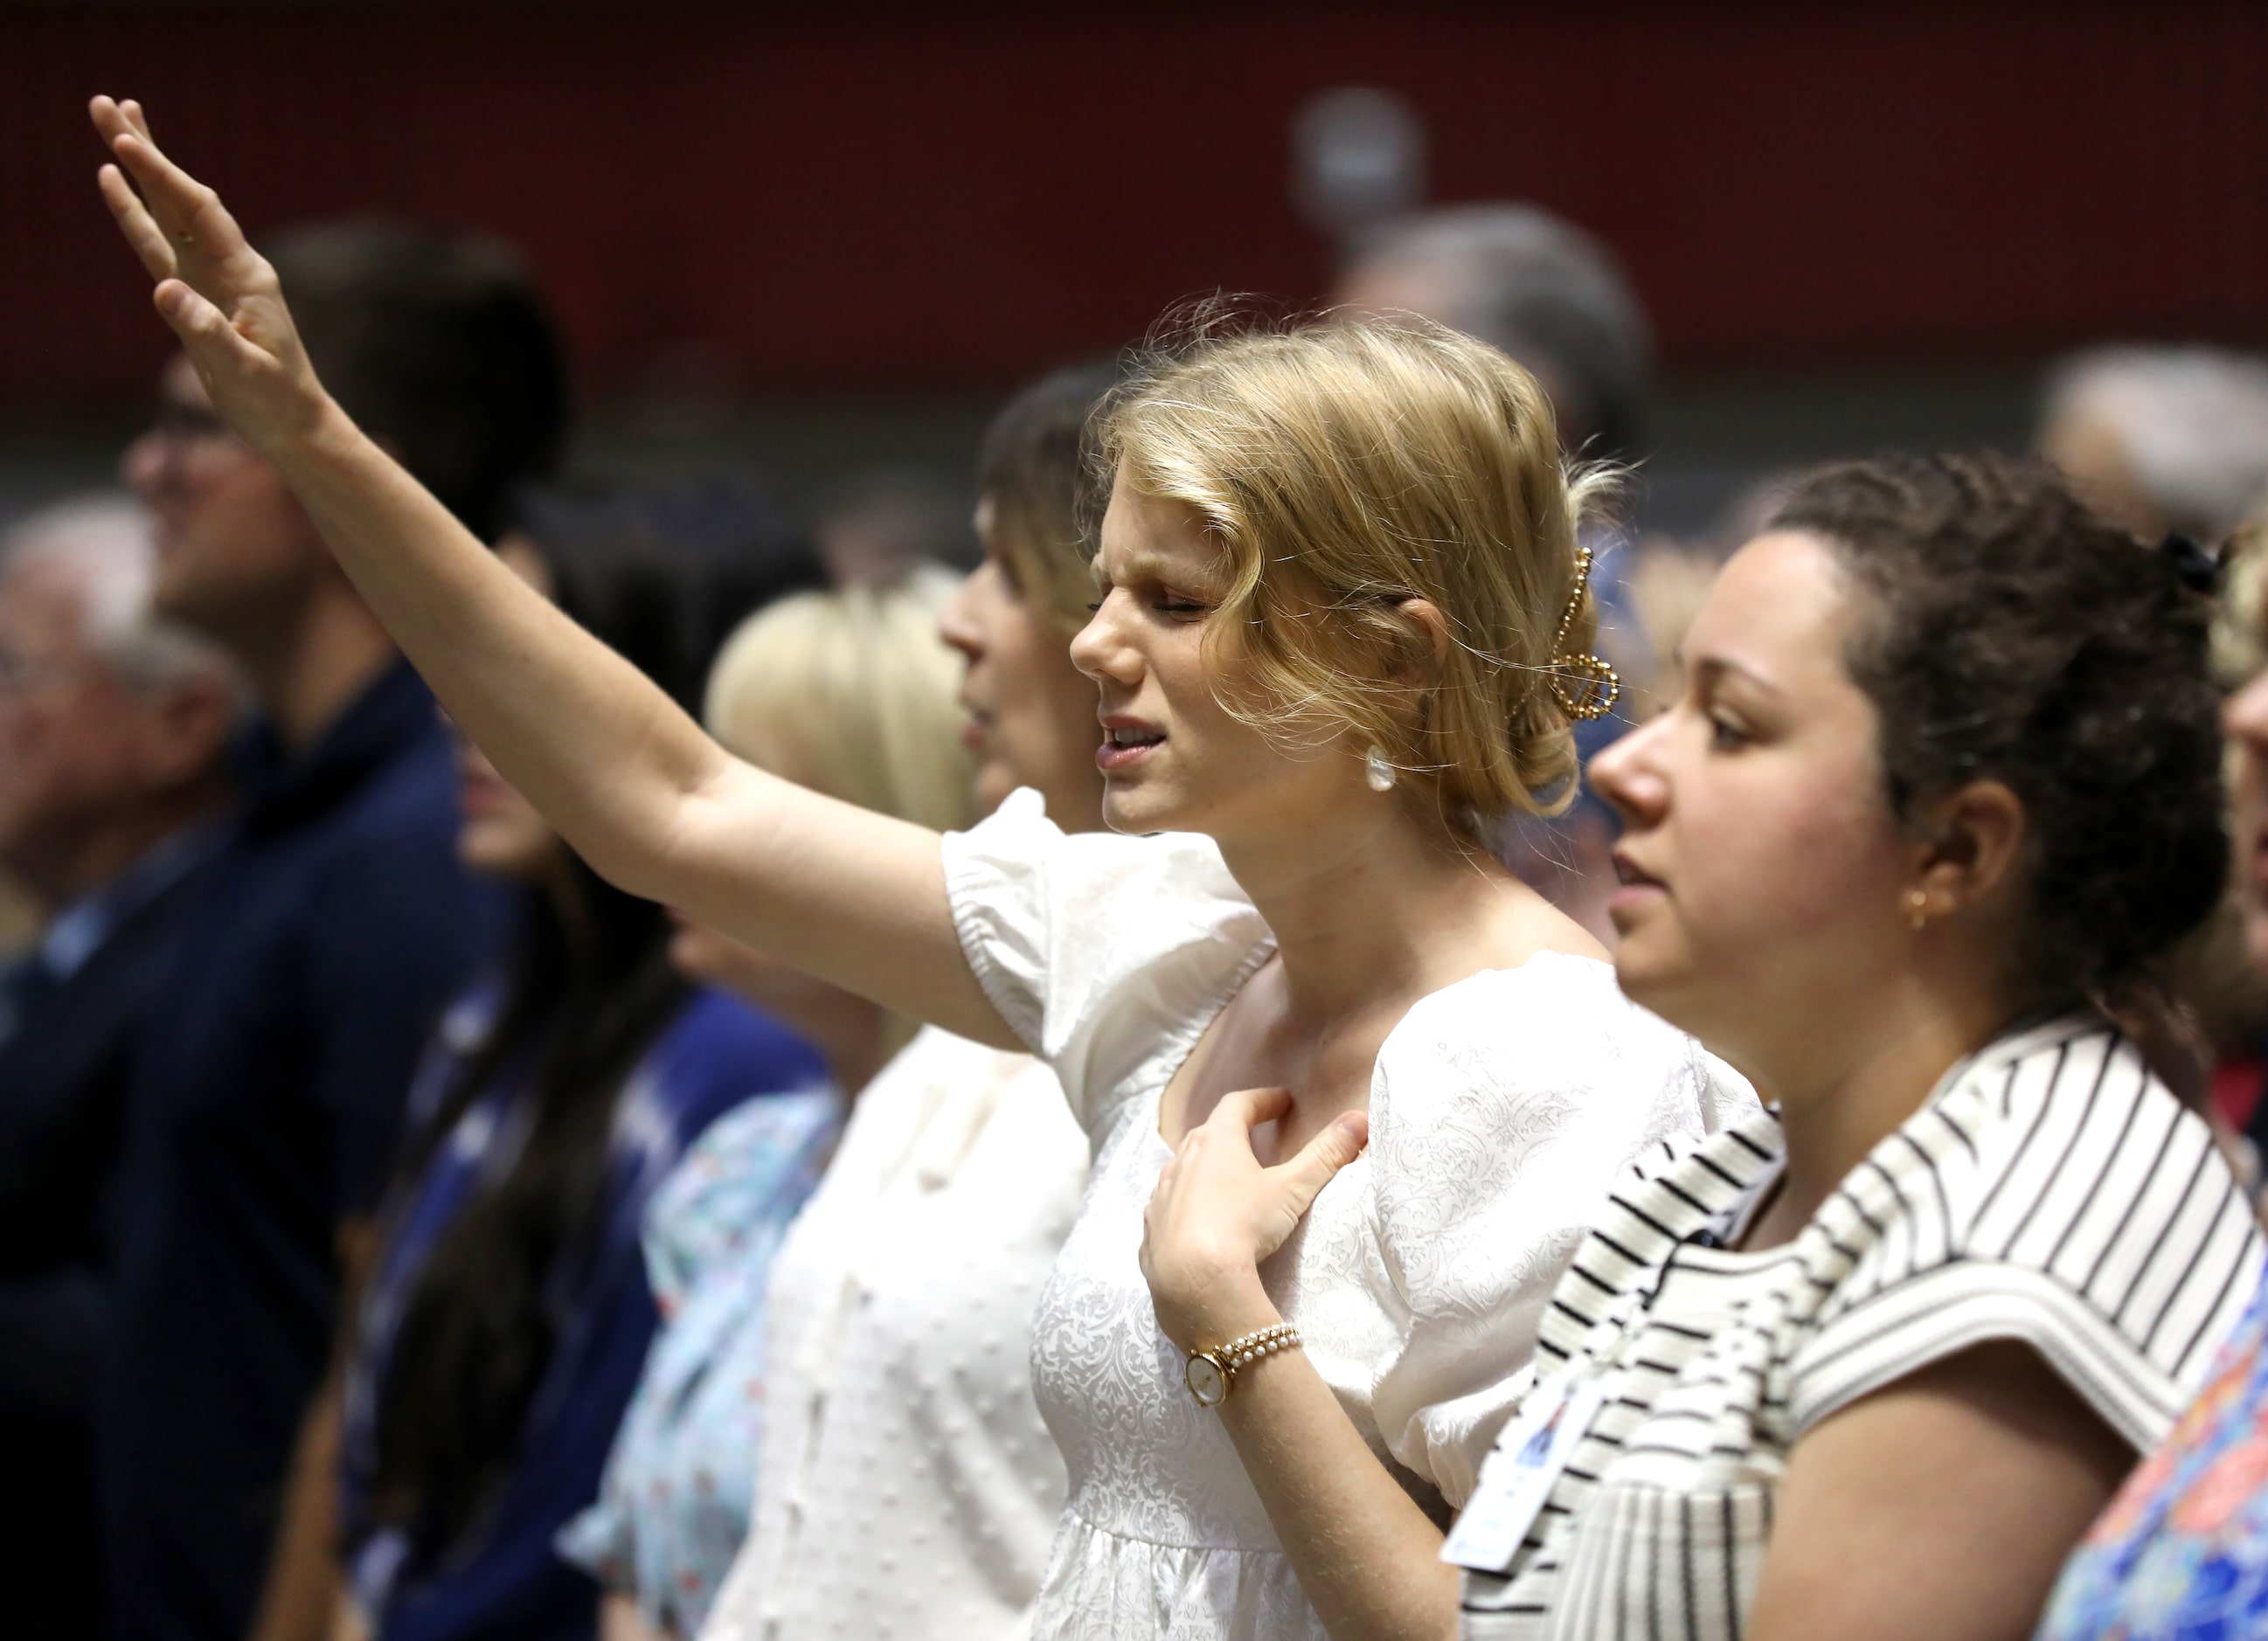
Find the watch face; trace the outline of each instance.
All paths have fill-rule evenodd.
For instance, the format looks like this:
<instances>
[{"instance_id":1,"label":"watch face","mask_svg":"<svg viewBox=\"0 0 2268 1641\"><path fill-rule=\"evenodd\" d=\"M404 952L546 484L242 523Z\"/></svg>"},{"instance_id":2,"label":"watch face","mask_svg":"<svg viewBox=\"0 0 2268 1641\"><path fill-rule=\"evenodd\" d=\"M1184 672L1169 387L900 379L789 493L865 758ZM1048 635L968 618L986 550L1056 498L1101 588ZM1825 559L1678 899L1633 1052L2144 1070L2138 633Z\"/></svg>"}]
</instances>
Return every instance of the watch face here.
<instances>
[{"instance_id":1,"label":"watch face","mask_svg":"<svg viewBox=\"0 0 2268 1641\"><path fill-rule=\"evenodd\" d=\"M1209 1357L1197 1354L1189 1358L1185 1370L1185 1384L1200 1405L1216 1406L1225 1399L1228 1387L1227 1378L1220 1367Z\"/></svg>"}]
</instances>

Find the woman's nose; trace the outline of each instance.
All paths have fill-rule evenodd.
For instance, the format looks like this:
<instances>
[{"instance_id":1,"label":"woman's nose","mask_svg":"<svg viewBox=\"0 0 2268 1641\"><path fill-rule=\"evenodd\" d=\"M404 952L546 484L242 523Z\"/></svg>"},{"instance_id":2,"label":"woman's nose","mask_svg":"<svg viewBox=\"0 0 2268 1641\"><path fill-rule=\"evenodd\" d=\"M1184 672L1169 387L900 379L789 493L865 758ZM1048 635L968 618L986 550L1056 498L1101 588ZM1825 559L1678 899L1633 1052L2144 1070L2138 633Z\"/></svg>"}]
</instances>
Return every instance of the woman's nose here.
<instances>
[{"instance_id":1,"label":"woman's nose","mask_svg":"<svg viewBox=\"0 0 2268 1641\"><path fill-rule=\"evenodd\" d=\"M1668 724L1666 715L1632 730L1593 756L1586 772L1594 791L1618 813L1626 822L1644 823L1658 818L1666 803L1668 788L1656 761Z\"/></svg>"},{"instance_id":2,"label":"woman's nose","mask_svg":"<svg viewBox=\"0 0 2268 1641\"><path fill-rule=\"evenodd\" d=\"M942 608L938 621L940 640L971 661L977 659L983 651L983 629L974 608L983 578L998 575L997 570L988 562L965 578Z\"/></svg>"},{"instance_id":3,"label":"woman's nose","mask_svg":"<svg viewBox=\"0 0 2268 1641\"><path fill-rule=\"evenodd\" d=\"M2268 671L2262 672L2225 703L2222 715L2224 730L2230 738L2264 753L2268 753Z\"/></svg>"},{"instance_id":4,"label":"woman's nose","mask_svg":"<svg viewBox=\"0 0 2268 1641\"><path fill-rule=\"evenodd\" d=\"M1115 602L1117 593L1106 594L1087 623L1071 640L1070 655L1073 664L1084 675L1099 680L1108 676L1124 681L1130 651L1116 633Z\"/></svg>"}]
</instances>

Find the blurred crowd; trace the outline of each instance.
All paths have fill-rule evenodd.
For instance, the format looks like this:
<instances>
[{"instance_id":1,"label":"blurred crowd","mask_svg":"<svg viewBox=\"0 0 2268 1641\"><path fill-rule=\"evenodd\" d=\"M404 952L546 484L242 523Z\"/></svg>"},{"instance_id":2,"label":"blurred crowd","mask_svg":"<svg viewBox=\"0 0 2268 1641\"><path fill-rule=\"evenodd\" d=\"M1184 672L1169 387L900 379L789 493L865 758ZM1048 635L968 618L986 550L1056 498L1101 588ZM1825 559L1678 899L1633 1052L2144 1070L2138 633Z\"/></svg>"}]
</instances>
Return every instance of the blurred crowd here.
<instances>
[{"instance_id":1,"label":"blurred crowd","mask_svg":"<svg viewBox=\"0 0 2268 1641\"><path fill-rule=\"evenodd\" d=\"M442 712L274 464L231 431L188 364L174 363L147 430L120 454L121 487L14 519L0 545L0 864L26 909L0 982L0 1444L15 1467L1 1541L8 1636L154 1641L310 1641L322 1637L1005 1637L1027 1632L1072 1478L1033 1389L1034 1305L1079 1215L1096 1152L1042 1061L949 1034L615 885ZM596 491L559 480L570 413L557 338L525 268L481 239L356 222L311 227L267 244L311 361L338 404L524 580L755 768L899 823L961 833L1028 788L1071 842L1104 828L1094 685L1069 648L1096 600L1094 415L1125 382L1132 357L1074 363L1018 392L990 428L975 473L977 569L919 484L879 482L799 519L744 474ZM2043 384L2036 447L2103 520L2219 575L2214 666L2233 695L2268 660L2268 363L2205 348L2113 346L2059 361ZM1547 394L1568 461L1620 470L1650 453L1648 320L1608 248L1541 209L1506 203L1396 217L1352 247L1330 303L1350 312L1422 314L1508 354ZM1600 654L1621 678L1614 710L1574 725L1587 762L1682 695L1681 647L1720 569L1802 480L1764 478L1699 540L1638 534L1611 507L1584 527ZM2248 1190L2268 1139L2268 985L2243 935L2244 868L2223 909L2176 953L2161 1010L2136 1027L2163 1082L2205 1119ZM1489 830L1489 848L1585 931L1611 946L1618 812L1580 781ZM1257 1614L1239 1634L1308 1633Z\"/></svg>"}]
</instances>

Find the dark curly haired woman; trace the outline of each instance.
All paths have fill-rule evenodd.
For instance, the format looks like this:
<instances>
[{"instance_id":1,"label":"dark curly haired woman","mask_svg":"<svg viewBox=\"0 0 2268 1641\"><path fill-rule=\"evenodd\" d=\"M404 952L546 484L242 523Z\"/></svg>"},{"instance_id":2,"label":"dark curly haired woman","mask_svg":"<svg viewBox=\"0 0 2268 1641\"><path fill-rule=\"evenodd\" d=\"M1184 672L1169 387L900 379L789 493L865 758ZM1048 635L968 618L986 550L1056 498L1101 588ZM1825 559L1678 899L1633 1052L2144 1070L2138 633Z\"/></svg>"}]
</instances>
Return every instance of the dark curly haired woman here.
<instances>
[{"instance_id":1,"label":"dark curly haired woman","mask_svg":"<svg viewBox=\"0 0 2268 1641\"><path fill-rule=\"evenodd\" d=\"M2208 605L2181 556L2149 550L2088 515L2046 468L1995 457L1944 457L1844 465L1800 482L1768 530L1733 558L1690 632L1675 706L1594 761L1593 780L1624 816L1616 967L1624 989L1750 1072L1778 1108L1695 1144L1663 1147L1614 1192L1559 1288L1538 1341L1539 1383L1508 1428L1448 1549L1466 1566L1465 1632L1475 1637L1999 1637L2028 1635L2061 1561L2139 1453L2162 1440L2260 1281L2262 1238L2205 1124L2171 1095L2115 1023L2145 998L2154 959L2207 914L2224 873L2214 695L2204 668Z\"/></svg>"}]
</instances>

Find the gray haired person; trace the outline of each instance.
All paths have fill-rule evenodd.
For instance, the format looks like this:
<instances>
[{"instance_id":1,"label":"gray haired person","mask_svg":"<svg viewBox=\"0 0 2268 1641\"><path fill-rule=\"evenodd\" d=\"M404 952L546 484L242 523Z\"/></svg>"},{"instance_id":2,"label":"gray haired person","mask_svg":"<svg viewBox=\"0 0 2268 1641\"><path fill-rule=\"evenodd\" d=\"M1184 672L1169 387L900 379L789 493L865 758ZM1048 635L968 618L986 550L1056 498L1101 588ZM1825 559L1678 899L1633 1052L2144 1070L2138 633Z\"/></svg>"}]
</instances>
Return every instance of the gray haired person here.
<instances>
[{"instance_id":1,"label":"gray haired person","mask_svg":"<svg viewBox=\"0 0 2268 1641\"><path fill-rule=\"evenodd\" d=\"M0 1245L10 1251L0 1281L0 1442L18 1483L0 1509L0 1576L12 1589L10 1635L55 1641L98 1633L101 1567L88 1398L109 1328L114 1255L104 1210L120 1155L120 1115L142 1006L230 802L223 756L240 698L233 671L210 646L151 614L154 555L146 519L130 502L105 497L67 503L26 519L0 540L0 862L37 904L45 930L28 951L0 970Z\"/></svg>"},{"instance_id":2,"label":"gray haired person","mask_svg":"<svg viewBox=\"0 0 2268 1641\"><path fill-rule=\"evenodd\" d=\"M1552 401L1565 446L1592 458L1626 459L1638 453L1652 370L1653 339L1646 316L1620 263L1608 247L1584 230L1540 207L1527 203L1474 203L1436 209L1389 220L1362 237L1336 287L1337 302L1373 312L1403 310L1422 314L1498 347L1537 376Z\"/></svg>"},{"instance_id":3,"label":"gray haired person","mask_svg":"<svg viewBox=\"0 0 2268 1641\"><path fill-rule=\"evenodd\" d=\"M2204 347L2115 346L2082 351L2058 363L2049 376L2037 445L2102 513L2148 541L2176 531L2217 544L2268 500L2268 360Z\"/></svg>"}]
</instances>

